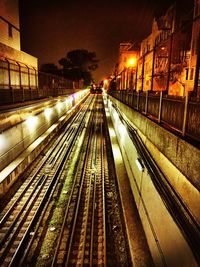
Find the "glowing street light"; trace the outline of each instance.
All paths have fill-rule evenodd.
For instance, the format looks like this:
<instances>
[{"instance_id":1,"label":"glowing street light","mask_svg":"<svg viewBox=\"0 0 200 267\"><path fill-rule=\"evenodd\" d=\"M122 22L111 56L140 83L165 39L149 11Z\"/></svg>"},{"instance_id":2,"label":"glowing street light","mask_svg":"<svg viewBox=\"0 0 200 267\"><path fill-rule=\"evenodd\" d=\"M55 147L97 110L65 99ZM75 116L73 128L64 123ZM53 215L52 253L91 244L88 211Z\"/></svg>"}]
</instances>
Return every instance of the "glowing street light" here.
<instances>
[{"instance_id":1,"label":"glowing street light","mask_svg":"<svg viewBox=\"0 0 200 267\"><path fill-rule=\"evenodd\" d=\"M127 65L128 69L129 67L133 67L136 66L136 61L137 63L136 57L131 57L128 61Z\"/></svg>"},{"instance_id":2,"label":"glowing street light","mask_svg":"<svg viewBox=\"0 0 200 267\"><path fill-rule=\"evenodd\" d=\"M126 69L125 67L126 75L125 88L128 89L133 89L134 85L133 82L134 84L134 78L137 66L137 56L135 55L131 56L128 59Z\"/></svg>"}]
</instances>

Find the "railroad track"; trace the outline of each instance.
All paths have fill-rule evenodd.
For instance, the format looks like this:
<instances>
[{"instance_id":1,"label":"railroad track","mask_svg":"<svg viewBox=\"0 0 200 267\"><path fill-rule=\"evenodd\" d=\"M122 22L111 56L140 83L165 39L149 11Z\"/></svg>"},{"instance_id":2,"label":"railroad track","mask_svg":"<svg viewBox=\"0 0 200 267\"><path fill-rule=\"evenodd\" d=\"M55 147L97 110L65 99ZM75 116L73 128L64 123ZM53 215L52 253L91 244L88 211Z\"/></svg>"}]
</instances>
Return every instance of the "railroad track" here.
<instances>
[{"instance_id":1,"label":"railroad track","mask_svg":"<svg viewBox=\"0 0 200 267\"><path fill-rule=\"evenodd\" d=\"M115 171L109 172L111 157L111 151L107 148L108 140L102 96L89 96L84 105L63 130L45 154L43 153L41 162L33 170L10 201L0 213L0 266L104 266L115 264L119 266L129 266L129 254L126 243L126 236L120 213L120 202L115 177Z\"/></svg>"},{"instance_id":2,"label":"railroad track","mask_svg":"<svg viewBox=\"0 0 200 267\"><path fill-rule=\"evenodd\" d=\"M44 157L39 165L21 186L13 198L3 210L0 215L0 266L19 266L19 259L24 252L25 248L30 241L30 237L35 235L35 227L39 218L47 206L54 192L59 185L59 180L62 175L64 168L74 144L84 124L84 120L89 107L92 102L92 97L90 97L82 108L74 117L70 122L63 133L59 137L53 146Z\"/></svg>"},{"instance_id":3,"label":"railroad track","mask_svg":"<svg viewBox=\"0 0 200 267\"><path fill-rule=\"evenodd\" d=\"M104 137L102 131L102 126L103 120L102 113L97 111L102 108L102 103L98 105L98 97L97 99L96 110L93 111L93 114L90 120L89 131L87 135L86 148L82 154L77 170L71 191L62 226L59 236L53 259L50 266L106 266L106 235L105 202L105 189L104 164L106 156L104 147L105 143Z\"/></svg>"}]
</instances>

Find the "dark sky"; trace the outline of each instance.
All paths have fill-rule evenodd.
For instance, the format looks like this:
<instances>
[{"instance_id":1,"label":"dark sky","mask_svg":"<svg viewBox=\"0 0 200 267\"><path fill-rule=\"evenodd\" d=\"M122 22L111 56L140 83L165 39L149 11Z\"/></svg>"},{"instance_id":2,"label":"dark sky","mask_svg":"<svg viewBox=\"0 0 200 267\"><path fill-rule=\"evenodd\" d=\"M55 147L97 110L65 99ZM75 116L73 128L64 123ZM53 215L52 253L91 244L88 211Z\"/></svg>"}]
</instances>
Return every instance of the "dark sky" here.
<instances>
[{"instance_id":1,"label":"dark sky","mask_svg":"<svg viewBox=\"0 0 200 267\"><path fill-rule=\"evenodd\" d=\"M126 0L118 1L108 0L96 1L60 0L49 1L45 0L19 0L20 8L21 44L22 50L35 56L39 59L39 65L46 63L54 63L58 65L58 60L66 55L69 51L81 48L96 52L97 57L100 61L98 70L95 71L94 76L98 81L111 74L118 57L119 43L128 41L135 42L140 41L150 33L152 21L154 14L158 14L162 10L169 6L174 0Z\"/></svg>"}]
</instances>

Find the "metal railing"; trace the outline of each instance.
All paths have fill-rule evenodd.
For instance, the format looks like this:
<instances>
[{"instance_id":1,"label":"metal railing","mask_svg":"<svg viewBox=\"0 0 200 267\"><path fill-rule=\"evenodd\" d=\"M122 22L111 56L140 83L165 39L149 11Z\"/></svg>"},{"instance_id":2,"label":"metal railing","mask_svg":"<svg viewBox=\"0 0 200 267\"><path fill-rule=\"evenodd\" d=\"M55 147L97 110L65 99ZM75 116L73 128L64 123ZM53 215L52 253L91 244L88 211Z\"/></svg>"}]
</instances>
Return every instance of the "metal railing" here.
<instances>
[{"instance_id":1,"label":"metal railing","mask_svg":"<svg viewBox=\"0 0 200 267\"><path fill-rule=\"evenodd\" d=\"M43 73L34 68L24 64L16 61L12 61L8 59L0 60L0 105L8 104L27 101L39 99L47 97L54 96L53 97L69 93L69 89L80 89L83 85L78 82L74 82L55 75Z\"/></svg>"},{"instance_id":2,"label":"metal railing","mask_svg":"<svg viewBox=\"0 0 200 267\"><path fill-rule=\"evenodd\" d=\"M195 141L200 141L200 102L195 98L190 98L188 95L184 97L173 97L168 95L164 95L163 92L156 93L144 92L140 92L121 90L117 90L115 91L109 91L109 94L130 107L137 111L154 120L158 123L168 127L172 129L178 133L183 137L188 137Z\"/></svg>"}]
</instances>

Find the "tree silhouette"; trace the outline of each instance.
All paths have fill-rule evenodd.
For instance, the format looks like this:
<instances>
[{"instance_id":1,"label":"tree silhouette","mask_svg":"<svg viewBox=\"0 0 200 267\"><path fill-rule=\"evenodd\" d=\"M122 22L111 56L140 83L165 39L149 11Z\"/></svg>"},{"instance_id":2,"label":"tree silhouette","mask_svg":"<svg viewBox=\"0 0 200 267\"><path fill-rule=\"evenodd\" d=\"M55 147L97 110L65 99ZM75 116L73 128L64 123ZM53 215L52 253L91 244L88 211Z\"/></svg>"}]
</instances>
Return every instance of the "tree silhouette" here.
<instances>
[{"instance_id":1,"label":"tree silhouette","mask_svg":"<svg viewBox=\"0 0 200 267\"><path fill-rule=\"evenodd\" d=\"M62 67L62 69L58 68L54 63L48 63L44 64L40 67L40 71L51 74L58 75L70 80L75 81L84 80L84 85L90 85L93 79L92 76L92 72L96 70L98 66L98 59L97 61L95 52L90 52L84 49L77 49L71 51L67 53L66 57L62 58L58 61L59 63Z\"/></svg>"},{"instance_id":2,"label":"tree silhouette","mask_svg":"<svg viewBox=\"0 0 200 267\"><path fill-rule=\"evenodd\" d=\"M40 71L43 72L56 75L59 75L59 70L57 66L53 63L45 63L47 64L42 64L40 68Z\"/></svg>"},{"instance_id":3,"label":"tree silhouette","mask_svg":"<svg viewBox=\"0 0 200 267\"><path fill-rule=\"evenodd\" d=\"M92 80L92 76L91 72L97 69L98 65L98 59L97 61L95 52L90 52L84 49L77 49L67 53L66 57L59 60L59 64L63 67L63 74L65 78L77 81L83 78L85 86L90 84Z\"/></svg>"}]
</instances>

